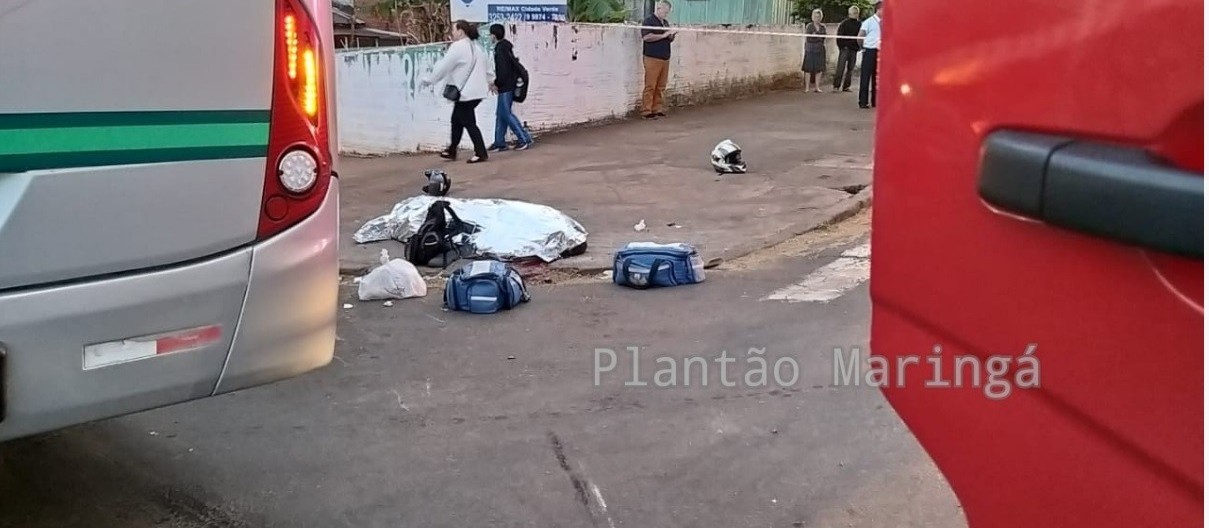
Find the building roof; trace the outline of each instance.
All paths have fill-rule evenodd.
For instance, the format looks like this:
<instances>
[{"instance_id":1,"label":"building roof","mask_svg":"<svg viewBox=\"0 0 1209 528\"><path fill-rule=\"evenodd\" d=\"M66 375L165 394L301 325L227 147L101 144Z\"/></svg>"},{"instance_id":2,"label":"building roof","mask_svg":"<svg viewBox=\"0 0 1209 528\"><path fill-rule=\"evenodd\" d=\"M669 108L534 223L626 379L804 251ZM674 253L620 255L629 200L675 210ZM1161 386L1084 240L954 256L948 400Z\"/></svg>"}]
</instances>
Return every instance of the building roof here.
<instances>
[{"instance_id":1,"label":"building roof","mask_svg":"<svg viewBox=\"0 0 1209 528\"><path fill-rule=\"evenodd\" d=\"M352 14L340 8L333 5L332 10L333 25L337 28L365 27L366 23L365 21L357 18Z\"/></svg>"}]
</instances>

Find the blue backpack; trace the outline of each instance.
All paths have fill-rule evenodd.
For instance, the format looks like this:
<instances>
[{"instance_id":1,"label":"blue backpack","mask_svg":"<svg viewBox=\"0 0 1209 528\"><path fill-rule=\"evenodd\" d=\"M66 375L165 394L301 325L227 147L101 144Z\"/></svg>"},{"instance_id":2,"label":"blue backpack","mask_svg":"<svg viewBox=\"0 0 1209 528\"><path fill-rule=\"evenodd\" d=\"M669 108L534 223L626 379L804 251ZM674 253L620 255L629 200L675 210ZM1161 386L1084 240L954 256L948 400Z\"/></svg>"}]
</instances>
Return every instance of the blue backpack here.
<instances>
[{"instance_id":1,"label":"blue backpack","mask_svg":"<svg viewBox=\"0 0 1209 528\"><path fill-rule=\"evenodd\" d=\"M681 243L669 244L660 244L648 242L629 243L615 254L613 268L613 280L615 284L641 289L684 285L702 282L705 278L703 260L693 246Z\"/></svg>"},{"instance_id":2,"label":"blue backpack","mask_svg":"<svg viewBox=\"0 0 1209 528\"><path fill-rule=\"evenodd\" d=\"M467 263L455 271L446 282L444 296L445 307L451 310L468 312L478 314L488 314L511 309L531 299L523 279L516 269L502 262L495 260L478 260Z\"/></svg>"}]
</instances>

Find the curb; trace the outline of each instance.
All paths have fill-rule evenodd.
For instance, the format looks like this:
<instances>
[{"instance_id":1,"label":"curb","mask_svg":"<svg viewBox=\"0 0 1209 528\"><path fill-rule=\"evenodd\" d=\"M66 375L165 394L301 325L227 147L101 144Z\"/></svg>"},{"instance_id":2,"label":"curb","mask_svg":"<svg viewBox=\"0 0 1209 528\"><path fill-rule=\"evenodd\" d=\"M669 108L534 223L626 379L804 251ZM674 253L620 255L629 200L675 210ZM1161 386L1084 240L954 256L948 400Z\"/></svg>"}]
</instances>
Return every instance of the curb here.
<instances>
[{"instance_id":1,"label":"curb","mask_svg":"<svg viewBox=\"0 0 1209 528\"><path fill-rule=\"evenodd\" d=\"M873 186L871 184L843 201L826 209L825 219L821 221L805 221L793 224L785 228L758 238L750 243L723 251L721 257L714 259L707 259L712 263L716 260L722 262L738 259L753 253L776 245L793 238L818 229L841 222L855 215L870 205L872 201Z\"/></svg>"},{"instance_id":2,"label":"curb","mask_svg":"<svg viewBox=\"0 0 1209 528\"><path fill-rule=\"evenodd\" d=\"M707 269L716 267L726 261L738 259L750 254L779 244L797 236L846 220L871 205L873 188L872 184L837 204L827 208L824 221L803 221L758 238L750 243L723 251L721 255L704 255ZM542 271L556 271L579 276L593 276L614 269L610 266L586 266L580 267L547 267ZM341 263L339 271L341 277L364 276L373 266L352 266ZM438 275L444 273L443 269Z\"/></svg>"},{"instance_id":3,"label":"curb","mask_svg":"<svg viewBox=\"0 0 1209 528\"><path fill-rule=\"evenodd\" d=\"M348 267L341 265L339 269L339 275L343 277L362 276L368 273L367 268L363 267Z\"/></svg>"}]
</instances>

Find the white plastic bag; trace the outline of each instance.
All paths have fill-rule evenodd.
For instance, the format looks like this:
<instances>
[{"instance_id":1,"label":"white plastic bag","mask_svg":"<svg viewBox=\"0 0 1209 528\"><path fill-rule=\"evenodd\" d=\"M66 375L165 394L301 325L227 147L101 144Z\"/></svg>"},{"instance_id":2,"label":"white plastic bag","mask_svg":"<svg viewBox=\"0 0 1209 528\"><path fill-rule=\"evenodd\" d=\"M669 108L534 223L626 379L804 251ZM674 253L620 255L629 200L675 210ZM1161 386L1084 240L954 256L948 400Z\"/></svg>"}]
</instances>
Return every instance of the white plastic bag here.
<instances>
[{"instance_id":1,"label":"white plastic bag","mask_svg":"<svg viewBox=\"0 0 1209 528\"><path fill-rule=\"evenodd\" d=\"M383 300L390 299L403 299L426 296L427 286L416 267L411 263L402 259L390 259L388 250L382 249L380 259L382 265L374 269L360 280L358 293L361 301Z\"/></svg>"}]
</instances>

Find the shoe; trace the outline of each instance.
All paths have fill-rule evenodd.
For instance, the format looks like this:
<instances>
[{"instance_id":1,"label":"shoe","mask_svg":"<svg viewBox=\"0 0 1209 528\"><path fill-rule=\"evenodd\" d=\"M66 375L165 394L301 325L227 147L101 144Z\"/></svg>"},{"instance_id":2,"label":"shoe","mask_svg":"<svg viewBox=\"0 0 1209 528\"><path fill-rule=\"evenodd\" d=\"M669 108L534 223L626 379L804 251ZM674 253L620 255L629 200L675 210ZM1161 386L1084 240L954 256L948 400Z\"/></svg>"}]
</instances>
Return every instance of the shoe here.
<instances>
[{"instance_id":1,"label":"shoe","mask_svg":"<svg viewBox=\"0 0 1209 528\"><path fill-rule=\"evenodd\" d=\"M467 164L472 164L479 163L487 161L488 157L486 155L480 156L476 155L467 160Z\"/></svg>"},{"instance_id":2,"label":"shoe","mask_svg":"<svg viewBox=\"0 0 1209 528\"><path fill-rule=\"evenodd\" d=\"M654 115L657 117L667 117L667 114L663 112L656 112Z\"/></svg>"},{"instance_id":3,"label":"shoe","mask_svg":"<svg viewBox=\"0 0 1209 528\"><path fill-rule=\"evenodd\" d=\"M439 153L440 157L447 160L456 160L457 158L456 152L449 150L444 150Z\"/></svg>"},{"instance_id":4,"label":"shoe","mask_svg":"<svg viewBox=\"0 0 1209 528\"><path fill-rule=\"evenodd\" d=\"M643 115L643 119L650 120L656 119L657 115L653 113L649 114L647 114Z\"/></svg>"},{"instance_id":5,"label":"shoe","mask_svg":"<svg viewBox=\"0 0 1209 528\"><path fill-rule=\"evenodd\" d=\"M845 92L851 92L851 89L849 88L843 88L842 91Z\"/></svg>"},{"instance_id":6,"label":"shoe","mask_svg":"<svg viewBox=\"0 0 1209 528\"><path fill-rule=\"evenodd\" d=\"M488 146L487 150L489 153L496 152L503 152L509 150L507 146L498 146L494 145L489 147Z\"/></svg>"},{"instance_id":7,"label":"shoe","mask_svg":"<svg viewBox=\"0 0 1209 528\"><path fill-rule=\"evenodd\" d=\"M525 143L520 143L512 150L518 151L522 151L526 150L532 145L532 141Z\"/></svg>"}]
</instances>

